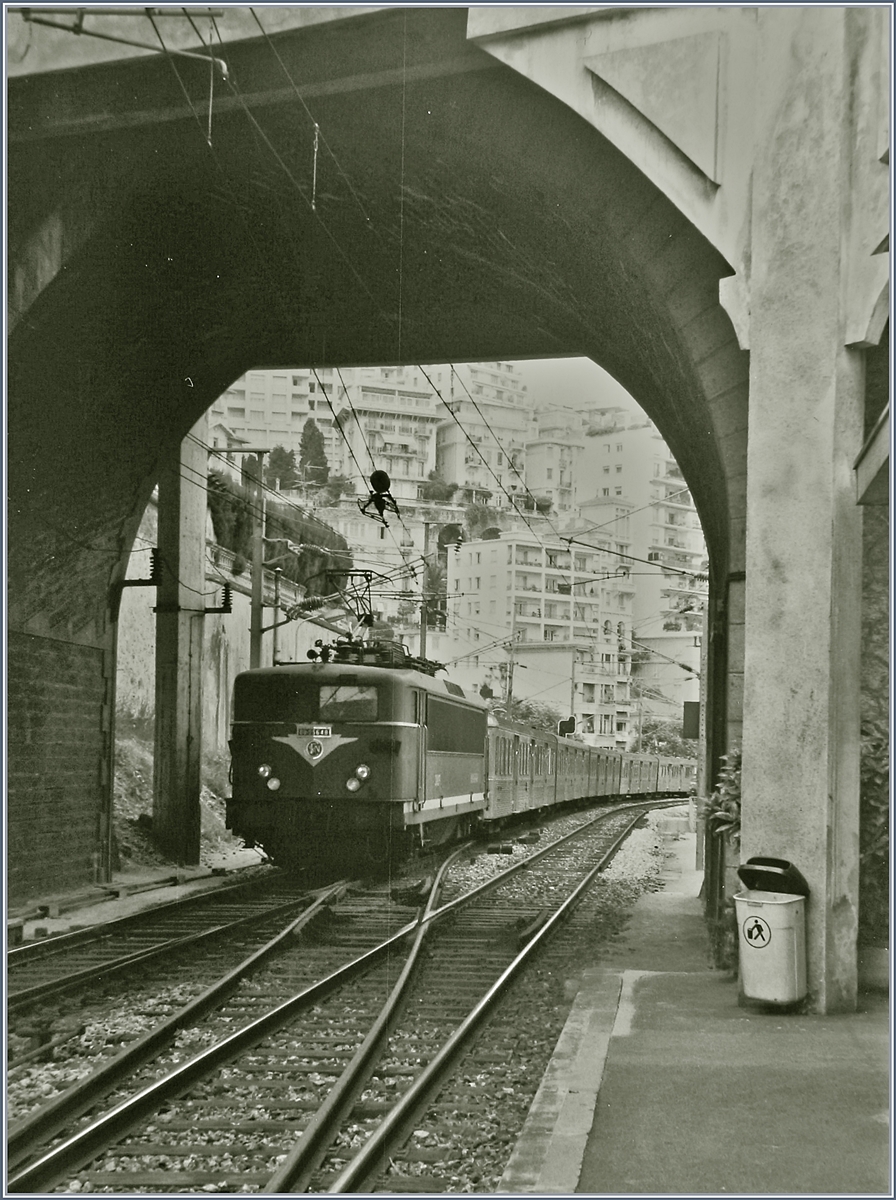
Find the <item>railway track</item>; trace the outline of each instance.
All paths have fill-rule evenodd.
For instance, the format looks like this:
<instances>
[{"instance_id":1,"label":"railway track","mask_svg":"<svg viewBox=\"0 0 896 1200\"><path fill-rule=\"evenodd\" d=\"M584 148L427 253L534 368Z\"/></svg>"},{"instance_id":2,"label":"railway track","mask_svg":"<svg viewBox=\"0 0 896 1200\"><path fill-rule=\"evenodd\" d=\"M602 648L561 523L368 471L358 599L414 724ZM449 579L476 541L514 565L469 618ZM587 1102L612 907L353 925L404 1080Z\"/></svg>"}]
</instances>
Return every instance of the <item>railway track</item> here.
<instances>
[{"instance_id":1,"label":"railway track","mask_svg":"<svg viewBox=\"0 0 896 1200\"><path fill-rule=\"evenodd\" d=\"M122 971L131 970L154 959L194 949L210 939L295 911L308 904L313 895L276 873L270 878L237 883L187 900L179 900L109 922L10 949L7 954L7 1011L14 1012L80 986L88 985Z\"/></svg>"},{"instance_id":2,"label":"railway track","mask_svg":"<svg viewBox=\"0 0 896 1200\"><path fill-rule=\"evenodd\" d=\"M435 889L424 913L386 901L384 893L330 897L319 905L323 919L307 924L302 942L287 932L262 972L248 973L223 1002L208 996L195 1012L180 1013L177 1028L144 1040L140 1061L123 1062L118 1077L86 1083L58 1098L50 1120L44 1110L10 1130L10 1192L62 1190L126 1191L253 1191L354 1190L358 1178L370 1185L383 1163L396 1161L395 1139L407 1139L407 1127L517 973L583 893L581 860L598 854L608 860L619 840L638 818L629 808L626 814L602 814L595 824L618 827L611 833L581 835L592 842L552 844L465 895L439 907ZM359 1143L370 1147L363 1166L354 1166L347 1150ZM394 1116L390 1104L399 1091L404 1097ZM554 902L561 891L568 895L563 909ZM537 865L548 854L551 867Z\"/></svg>"}]
</instances>

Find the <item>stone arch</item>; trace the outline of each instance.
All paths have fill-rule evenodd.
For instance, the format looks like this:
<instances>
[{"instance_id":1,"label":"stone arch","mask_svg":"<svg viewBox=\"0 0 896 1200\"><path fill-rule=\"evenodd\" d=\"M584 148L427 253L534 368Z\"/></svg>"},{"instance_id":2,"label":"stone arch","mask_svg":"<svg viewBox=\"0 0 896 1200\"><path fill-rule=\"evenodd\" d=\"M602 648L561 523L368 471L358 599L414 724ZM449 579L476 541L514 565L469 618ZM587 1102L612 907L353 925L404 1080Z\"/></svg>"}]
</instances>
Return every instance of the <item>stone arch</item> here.
<instances>
[{"instance_id":1,"label":"stone arch","mask_svg":"<svg viewBox=\"0 0 896 1200\"><path fill-rule=\"evenodd\" d=\"M400 39L401 9L282 36L277 45L293 77L305 81L315 116L339 162L320 161L315 211L309 206L313 135L292 90L271 85L269 48L254 42L234 45L230 65L243 97L254 97L254 124L237 98L221 111L209 150L164 61L150 60L83 70L64 82L77 92L79 125L41 124L58 78L31 79L16 92L10 142L11 266L35 252L28 212L46 222L52 179L82 175L82 208L63 207L58 269L35 275L9 344L10 709L24 714L10 734L10 829L38 878L59 878L61 849L40 841L25 817L36 801L52 827L61 815L90 830L62 864L71 880L91 875L93 826L108 783L108 660L113 648L110 595L162 459L221 391L251 365L325 365L587 355L608 369L653 417L688 479L710 548L714 612L713 718L719 754L729 719L737 721L737 675L723 647L737 615L728 609L728 578L743 569L747 359L718 300L718 283L732 268L659 191L598 133L556 100L465 42L465 10L406 10L413 39ZM44 672L53 656L71 662L71 674L87 688L78 712L85 728L76 770L36 731L59 713L60 699ZM110 119L109 95L121 96L121 109ZM103 205L89 207L101 180Z\"/></svg>"}]
</instances>

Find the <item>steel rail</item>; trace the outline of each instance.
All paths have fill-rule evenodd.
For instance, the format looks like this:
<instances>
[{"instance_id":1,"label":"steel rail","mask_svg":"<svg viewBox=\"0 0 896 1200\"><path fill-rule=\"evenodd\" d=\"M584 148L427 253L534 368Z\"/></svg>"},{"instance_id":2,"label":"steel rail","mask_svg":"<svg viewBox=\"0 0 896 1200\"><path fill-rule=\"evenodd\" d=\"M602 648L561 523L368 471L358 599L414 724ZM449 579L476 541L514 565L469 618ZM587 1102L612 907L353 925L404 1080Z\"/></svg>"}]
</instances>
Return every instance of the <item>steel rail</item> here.
<instances>
[{"instance_id":1,"label":"steel rail","mask_svg":"<svg viewBox=\"0 0 896 1200\"><path fill-rule=\"evenodd\" d=\"M298 1140L263 1189L265 1193L300 1193L307 1190L313 1173L328 1152L334 1126L348 1115L369 1072L370 1065L398 1017L400 1006L416 969L424 940L433 927L434 904L446 873L464 850L459 848L441 866L431 889L426 905L418 919L415 937L404 967L393 989L367 1035Z\"/></svg>"},{"instance_id":2,"label":"steel rail","mask_svg":"<svg viewBox=\"0 0 896 1200\"><path fill-rule=\"evenodd\" d=\"M7 952L7 967L14 967L21 963L27 964L33 959L40 959L52 956L84 943L103 940L145 920L150 911L154 917L169 910L200 908L207 902L213 903L244 891L259 889L271 884L271 879L265 876L257 876L253 878L229 883L192 896L173 898L138 912L119 917L113 920L58 934L9 948ZM97 899L95 903L100 904L115 898L110 894ZM133 895L140 895L157 888L134 890Z\"/></svg>"},{"instance_id":3,"label":"steel rail","mask_svg":"<svg viewBox=\"0 0 896 1200\"><path fill-rule=\"evenodd\" d=\"M104 962L96 964L46 982L36 984L8 993L7 1007L9 1012L14 1012L39 1000L64 992L82 983L91 982L147 961L164 953L176 952L232 929L236 929L293 909L305 901L296 898L260 912L248 914L233 921L225 921L195 933L182 935Z\"/></svg>"},{"instance_id":4,"label":"steel rail","mask_svg":"<svg viewBox=\"0 0 896 1200\"><path fill-rule=\"evenodd\" d=\"M10 1193L45 1192L60 1180L90 1161L111 1142L124 1136L148 1114L154 1111L167 1099L180 1093L204 1075L283 1026L298 1013L353 977L370 969L417 928L418 921L411 921L387 939L232 1034L208 1047L114 1107L100 1117L9 1179L6 1187Z\"/></svg>"},{"instance_id":5,"label":"steel rail","mask_svg":"<svg viewBox=\"0 0 896 1200\"><path fill-rule=\"evenodd\" d=\"M343 894L349 885L346 881L340 881L321 892L315 902L273 938L179 1010L131 1043L119 1053L103 1061L96 1069L10 1128L7 1143L7 1168L11 1169L26 1161L39 1145L63 1128L67 1123L95 1105L99 1096L110 1091L131 1072L160 1052L179 1030L203 1016L234 989L241 979L262 963L286 940L295 936L320 915L326 907Z\"/></svg>"},{"instance_id":6,"label":"steel rail","mask_svg":"<svg viewBox=\"0 0 896 1200\"><path fill-rule=\"evenodd\" d=\"M573 909L599 872L604 869L637 822L639 815L624 829L594 867L539 929L520 953L507 967L414 1081L327 1190L329 1194L368 1191L391 1154L409 1135L420 1112L441 1084L451 1065L485 1017L490 1013L505 990L534 953Z\"/></svg>"},{"instance_id":7,"label":"steel rail","mask_svg":"<svg viewBox=\"0 0 896 1200\"><path fill-rule=\"evenodd\" d=\"M599 822L620 813L619 808L603 812L578 828L550 843L461 896L437 909L430 908L385 940L228 1037L206 1048L163 1077L128 1098L9 1179L7 1188L11 1194L45 1190L91 1160L110 1143L122 1137L166 1099L183 1091L199 1078L273 1032L307 1007L356 975L369 969L411 934L443 918L458 908L502 885L509 877ZM629 808L657 807L656 803L643 801ZM608 860L610 850L597 869Z\"/></svg>"}]
</instances>

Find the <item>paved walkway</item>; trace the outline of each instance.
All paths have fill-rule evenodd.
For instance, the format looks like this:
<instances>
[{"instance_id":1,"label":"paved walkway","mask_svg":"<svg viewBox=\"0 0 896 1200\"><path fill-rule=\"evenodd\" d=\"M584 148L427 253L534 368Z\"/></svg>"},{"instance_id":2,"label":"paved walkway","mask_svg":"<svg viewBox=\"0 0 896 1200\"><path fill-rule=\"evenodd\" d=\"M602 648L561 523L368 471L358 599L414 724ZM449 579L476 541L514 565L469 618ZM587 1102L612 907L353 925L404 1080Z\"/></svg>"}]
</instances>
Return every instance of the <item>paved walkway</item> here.
<instances>
[{"instance_id":1,"label":"paved walkway","mask_svg":"<svg viewBox=\"0 0 896 1200\"><path fill-rule=\"evenodd\" d=\"M664 890L641 898L625 933L584 975L578 997L498 1191L505 1193L562 1194L739 1195L828 1194L891 1195L889 1123L890 1027L888 997L882 993L863 994L859 1013L832 1017L793 1015L753 1005L739 1006L736 980L710 967L699 889L701 874L693 870L694 837L670 841Z\"/></svg>"}]
</instances>

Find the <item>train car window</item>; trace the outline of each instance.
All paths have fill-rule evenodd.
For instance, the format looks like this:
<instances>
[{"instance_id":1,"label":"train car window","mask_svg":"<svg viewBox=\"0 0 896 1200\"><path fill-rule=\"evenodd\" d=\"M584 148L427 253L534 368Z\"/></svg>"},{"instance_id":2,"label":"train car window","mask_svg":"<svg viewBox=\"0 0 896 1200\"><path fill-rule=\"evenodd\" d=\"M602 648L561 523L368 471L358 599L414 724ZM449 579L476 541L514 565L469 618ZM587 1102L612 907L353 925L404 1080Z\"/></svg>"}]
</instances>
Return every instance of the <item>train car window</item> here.
<instances>
[{"instance_id":1,"label":"train car window","mask_svg":"<svg viewBox=\"0 0 896 1200\"><path fill-rule=\"evenodd\" d=\"M520 741L519 774L528 774L529 769L530 743L526 741Z\"/></svg>"},{"instance_id":2,"label":"train car window","mask_svg":"<svg viewBox=\"0 0 896 1200\"><path fill-rule=\"evenodd\" d=\"M498 740L497 769L497 773L502 776L509 776L511 772L510 740L506 737L501 735Z\"/></svg>"},{"instance_id":3,"label":"train car window","mask_svg":"<svg viewBox=\"0 0 896 1200\"><path fill-rule=\"evenodd\" d=\"M376 721L378 716L377 689L371 686L332 686L320 686L319 721L358 722Z\"/></svg>"},{"instance_id":4,"label":"train car window","mask_svg":"<svg viewBox=\"0 0 896 1200\"><path fill-rule=\"evenodd\" d=\"M428 750L433 751L479 754L483 754L487 729L487 715L484 710L472 709L436 698L430 695L427 699Z\"/></svg>"}]
</instances>

